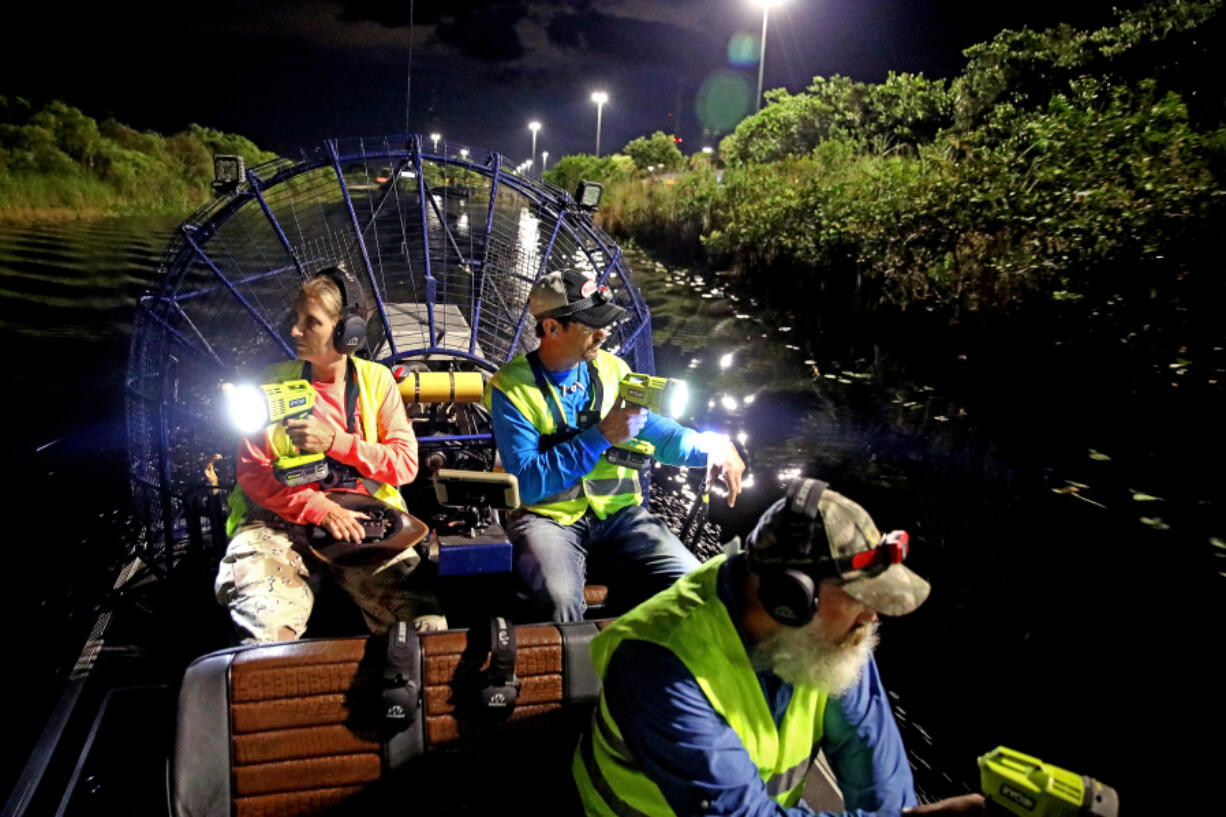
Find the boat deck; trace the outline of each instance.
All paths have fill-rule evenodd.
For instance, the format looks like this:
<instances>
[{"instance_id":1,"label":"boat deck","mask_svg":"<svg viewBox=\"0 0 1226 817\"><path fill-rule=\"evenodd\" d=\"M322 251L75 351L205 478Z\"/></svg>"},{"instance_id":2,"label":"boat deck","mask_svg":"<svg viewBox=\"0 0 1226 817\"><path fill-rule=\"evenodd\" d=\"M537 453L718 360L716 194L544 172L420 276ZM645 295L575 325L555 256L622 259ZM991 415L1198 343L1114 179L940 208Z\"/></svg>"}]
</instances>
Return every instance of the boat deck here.
<instances>
[{"instance_id":1,"label":"boat deck","mask_svg":"<svg viewBox=\"0 0 1226 817\"><path fill-rule=\"evenodd\" d=\"M429 312L425 303L392 303L385 306L396 349L401 351L426 348L434 346L467 351L483 359L485 355L479 343L475 343L470 351L469 346L472 332L470 324L455 304L434 304L433 308L436 336L431 343L429 324ZM427 361L435 356L426 356Z\"/></svg>"}]
</instances>

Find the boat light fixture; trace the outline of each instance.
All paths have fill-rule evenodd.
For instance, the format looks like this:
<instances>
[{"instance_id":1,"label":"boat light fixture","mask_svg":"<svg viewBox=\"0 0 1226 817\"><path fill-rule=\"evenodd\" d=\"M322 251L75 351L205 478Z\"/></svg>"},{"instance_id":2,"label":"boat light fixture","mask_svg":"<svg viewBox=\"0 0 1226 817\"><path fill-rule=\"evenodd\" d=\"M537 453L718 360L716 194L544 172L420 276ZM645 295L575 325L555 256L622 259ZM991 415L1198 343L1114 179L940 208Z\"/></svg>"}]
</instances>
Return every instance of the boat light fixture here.
<instances>
[{"instance_id":1,"label":"boat light fixture","mask_svg":"<svg viewBox=\"0 0 1226 817\"><path fill-rule=\"evenodd\" d=\"M581 210L592 211L598 210L602 195L603 189L602 185L598 183L589 181L580 181L574 195L575 200Z\"/></svg>"},{"instance_id":2,"label":"boat light fixture","mask_svg":"<svg viewBox=\"0 0 1226 817\"><path fill-rule=\"evenodd\" d=\"M244 158L237 155L214 155L213 159L214 171L214 180L211 186L218 191L232 191L242 182L245 174Z\"/></svg>"}]
</instances>

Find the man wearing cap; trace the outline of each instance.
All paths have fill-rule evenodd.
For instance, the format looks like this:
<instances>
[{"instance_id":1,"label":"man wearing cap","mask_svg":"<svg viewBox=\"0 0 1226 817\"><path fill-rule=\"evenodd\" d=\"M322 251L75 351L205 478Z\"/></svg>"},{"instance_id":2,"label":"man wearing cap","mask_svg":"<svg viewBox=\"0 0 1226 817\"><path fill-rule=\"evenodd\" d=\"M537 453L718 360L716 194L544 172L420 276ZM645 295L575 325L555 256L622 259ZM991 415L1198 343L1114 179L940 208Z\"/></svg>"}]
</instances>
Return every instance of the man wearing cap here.
<instances>
[{"instance_id":1,"label":"man wearing cap","mask_svg":"<svg viewBox=\"0 0 1226 817\"><path fill-rule=\"evenodd\" d=\"M656 458L667 464L708 467L726 482L730 506L738 495L744 464L725 436L694 431L643 408L625 406L618 396L618 384L629 371L625 362L601 348L609 326L625 315L606 290L580 271L569 270L547 274L530 291L529 308L536 321L539 349L510 361L495 374L488 395L494 433L504 469L518 478L521 498L526 508L508 518L517 596L532 620L574 621L583 619L586 563L599 562L613 578L611 592L638 602L663 589L699 564L664 523L642 507L643 497L637 472L609 461L605 453L616 444L636 437L654 444Z\"/></svg>"},{"instance_id":2,"label":"man wearing cap","mask_svg":"<svg viewBox=\"0 0 1226 817\"><path fill-rule=\"evenodd\" d=\"M814 479L794 482L787 496L769 508L749 537L747 553L713 559L608 626L591 643L591 653L603 686L593 723L576 750L572 768L586 815L812 815L802 798L806 774L819 748L825 751L848 810L856 815L983 814L983 797L968 795L917 807L907 756L873 657L878 614L903 615L917 608L929 594L929 584L902 565L908 542L903 531L882 536L863 508Z\"/></svg>"}]
</instances>

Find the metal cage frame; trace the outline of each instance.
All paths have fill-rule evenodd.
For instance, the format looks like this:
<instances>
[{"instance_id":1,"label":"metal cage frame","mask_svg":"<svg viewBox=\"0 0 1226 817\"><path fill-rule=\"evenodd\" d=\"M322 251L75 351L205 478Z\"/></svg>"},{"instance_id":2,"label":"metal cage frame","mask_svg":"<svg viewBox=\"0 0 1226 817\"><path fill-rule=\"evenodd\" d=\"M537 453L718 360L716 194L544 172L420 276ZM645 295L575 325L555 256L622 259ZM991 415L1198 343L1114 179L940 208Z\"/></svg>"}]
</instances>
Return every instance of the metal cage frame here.
<instances>
[{"instance_id":1,"label":"metal cage frame","mask_svg":"<svg viewBox=\"0 0 1226 817\"><path fill-rule=\"evenodd\" d=\"M138 302L126 377L129 468L134 506L144 532L128 554L172 570L178 544L220 524L220 491L233 484L232 460L237 436L219 416L219 384L249 377L269 362L296 357L280 328L297 285L328 265L345 262L361 281L376 314L367 326L370 357L388 365L414 360L430 367L477 370L488 376L504 362L538 345L528 325L527 291L545 273L577 265L608 286L628 317L614 328L606 345L639 372L655 373L649 311L621 251L567 192L530 173L517 173L499 153L412 136L327 141L295 160L280 158L248 169L244 181L221 192L182 224L171 239L158 270L157 285ZM419 438L421 446L493 445L489 432ZM474 217L486 198L484 224Z\"/></svg>"}]
</instances>

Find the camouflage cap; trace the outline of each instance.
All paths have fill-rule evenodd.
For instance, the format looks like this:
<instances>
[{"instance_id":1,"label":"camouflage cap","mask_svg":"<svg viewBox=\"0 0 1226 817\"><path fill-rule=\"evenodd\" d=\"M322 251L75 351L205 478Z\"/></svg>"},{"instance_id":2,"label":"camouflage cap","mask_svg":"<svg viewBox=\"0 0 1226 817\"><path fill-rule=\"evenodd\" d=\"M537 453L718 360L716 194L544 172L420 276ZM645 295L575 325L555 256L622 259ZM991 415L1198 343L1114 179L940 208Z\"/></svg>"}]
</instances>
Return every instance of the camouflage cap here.
<instances>
[{"instance_id":1,"label":"camouflage cap","mask_svg":"<svg viewBox=\"0 0 1226 817\"><path fill-rule=\"evenodd\" d=\"M765 512L748 538L747 543L751 558L757 564L802 570L817 579L837 579L845 592L882 614L894 616L907 614L919 607L930 593L930 584L901 563L892 564L883 570L876 566L858 570L839 570L836 561L878 548L884 538L867 512L857 503L830 489L823 490L817 498L815 515L811 522L802 509L811 496L807 495L807 486L800 486L802 492L793 501L793 511L788 511L789 498L780 499Z\"/></svg>"}]
</instances>

